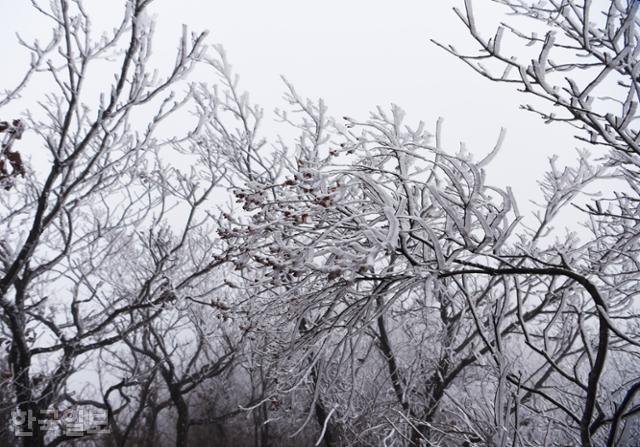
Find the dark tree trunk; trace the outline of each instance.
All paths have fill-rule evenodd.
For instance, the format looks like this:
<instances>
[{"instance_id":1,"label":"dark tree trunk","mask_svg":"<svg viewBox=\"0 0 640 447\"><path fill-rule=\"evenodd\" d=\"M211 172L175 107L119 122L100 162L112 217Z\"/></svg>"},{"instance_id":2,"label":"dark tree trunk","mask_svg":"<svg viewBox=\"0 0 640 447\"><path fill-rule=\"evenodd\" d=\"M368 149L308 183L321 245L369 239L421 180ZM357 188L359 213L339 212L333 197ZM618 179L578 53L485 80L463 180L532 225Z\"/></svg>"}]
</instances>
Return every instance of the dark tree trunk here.
<instances>
[{"instance_id":1,"label":"dark tree trunk","mask_svg":"<svg viewBox=\"0 0 640 447\"><path fill-rule=\"evenodd\" d=\"M180 387L167 381L171 398L176 408L177 413L176 426L176 447L188 447L189 443L188 439L189 435L190 422L189 417L189 408L182 394Z\"/></svg>"}]
</instances>

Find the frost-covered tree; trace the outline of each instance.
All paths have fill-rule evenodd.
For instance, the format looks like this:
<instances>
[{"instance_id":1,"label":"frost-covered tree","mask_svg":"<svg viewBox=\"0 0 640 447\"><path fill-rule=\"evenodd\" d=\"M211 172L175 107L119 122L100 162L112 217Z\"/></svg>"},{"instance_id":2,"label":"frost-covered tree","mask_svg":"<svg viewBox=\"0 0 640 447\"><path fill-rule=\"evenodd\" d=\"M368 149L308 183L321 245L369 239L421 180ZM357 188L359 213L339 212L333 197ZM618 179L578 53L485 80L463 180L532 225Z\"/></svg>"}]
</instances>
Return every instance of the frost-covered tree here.
<instances>
[{"instance_id":1,"label":"frost-covered tree","mask_svg":"<svg viewBox=\"0 0 640 447\"><path fill-rule=\"evenodd\" d=\"M490 80L511 84L536 101L523 107L553 125L573 125L580 148L574 162L564 166L554 157L539 184L542 199L533 213L521 211L511 189L495 186L485 170L503 144L505 133L496 126L497 143L480 154L445 146L443 120L431 126L408 119L400 107L378 108L366 119L330 116L324 102L305 99L286 81L285 107L275 113L292 138L267 139L260 131L264 110L250 103L220 46L206 49L203 34L182 35L174 64L164 75L154 71L150 60L153 24L146 13L150 0L127 0L121 23L109 34L94 33L82 2L61 0L38 10L51 20L55 31L49 44L24 44L32 54L31 66L0 100L0 106L15 105L30 88L48 89L38 107L1 123L0 182L0 343L8 350L0 360L3 406L42 418L50 430L19 417L13 427L32 434L19 439L25 447L71 443L59 414L83 408L105 411L109 433L95 436L88 426L78 442L119 446L169 444L184 446L205 440L222 444L440 446L625 445L640 437L638 271L639 65L638 1L494 1L515 17L486 39L472 9L490 2L468 0L458 14L480 51L464 55L447 44L437 44ZM46 156L44 171L32 163L26 141L36 135ZM577 208L582 226L564 230L565 211ZM215 86L187 79L195 65L215 80Z\"/></svg>"},{"instance_id":2,"label":"frost-covered tree","mask_svg":"<svg viewBox=\"0 0 640 447\"><path fill-rule=\"evenodd\" d=\"M91 19L82 2L61 0L44 7L33 5L54 26L53 40L46 46L22 43L33 54L31 67L22 81L1 100L1 104L16 103L29 89L44 89L37 109L25 110L25 117L0 125L3 135L0 179L5 186L0 197L0 297L2 342L7 349L8 378L3 372L4 388L13 404L14 422L3 426L2 431L13 431L23 446L57 445L107 429L69 418L84 413L104 411L112 420L129 408L129 389L142 387L155 376L163 383L158 398L171 398L168 407L178 411L177 439L179 445L186 445L184 399L193 387L227 367L237 339L229 349L208 348L216 340L188 309L205 297L209 308L212 292L221 286L211 273L221 263L210 258L216 242L204 205L224 173L213 152L196 144L198 119L168 137L164 124L193 105L194 87L185 82L187 74L204 54L204 34L184 33L178 42L175 63L163 72L154 70L150 60L153 24L147 16L148 0L123 1L121 22L105 34L93 29ZM94 368L110 355L108 364L136 362L134 357L117 357L128 349L152 363L152 372L136 368L131 376L118 376L122 371ZM173 166L171 160L190 156L197 162L186 172ZM27 146L38 146L31 155L17 140L27 132L32 136ZM114 430L117 445L131 445L129 441ZM182 358L191 358L188 365L173 367ZM26 155L39 159L37 168ZM190 347L178 350L187 339Z\"/></svg>"},{"instance_id":3,"label":"frost-covered tree","mask_svg":"<svg viewBox=\"0 0 640 447\"><path fill-rule=\"evenodd\" d=\"M555 112L525 105L549 122L574 125L582 145L600 153L598 160L581 151L574 166L561 166L554 158L540 184L544 199L532 225L520 215L511 191L490 185L483 170L503 141L478 160L463 151L451 152L442 147L440 122L430 134L422 123L408 127L401 109L378 110L367 120L328 118L324 104L304 100L289 88L290 111L280 117L301 131L294 149L273 151L268 170L258 150L249 144L231 148L229 160L247 160L234 192L245 213L225 213L229 224L219 232L229 245L228 259L241 273L244 283L284 335L272 345L283 377L274 378L276 394L310 389L307 424L314 412L323 431L336 444L432 445L615 445L636 437L639 383L637 309L633 299L638 286L637 190L638 2L503 2L513 14L531 18L550 30L544 38L505 23L491 39L484 39L475 22L471 1L466 1L466 13L458 13L481 48L479 55L461 55L452 47L443 46L489 79L516 84L525 92L551 102ZM586 231L568 234L551 227L563 208L581 206ZM536 58L523 63L501 51L503 41L513 36L540 50ZM616 191L612 195L584 203L577 200L583 191L598 186Z\"/></svg>"}]
</instances>

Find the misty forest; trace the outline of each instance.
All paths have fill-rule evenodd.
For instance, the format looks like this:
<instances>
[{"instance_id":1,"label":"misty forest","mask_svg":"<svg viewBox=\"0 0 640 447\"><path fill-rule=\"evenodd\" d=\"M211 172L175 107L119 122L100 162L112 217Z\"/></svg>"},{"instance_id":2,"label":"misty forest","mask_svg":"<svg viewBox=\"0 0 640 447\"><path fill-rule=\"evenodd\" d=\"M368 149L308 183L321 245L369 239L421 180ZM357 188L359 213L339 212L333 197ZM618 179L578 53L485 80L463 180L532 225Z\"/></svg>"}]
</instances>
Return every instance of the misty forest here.
<instances>
[{"instance_id":1,"label":"misty forest","mask_svg":"<svg viewBox=\"0 0 640 447\"><path fill-rule=\"evenodd\" d=\"M487 174L509 130L496 131L493 146L471 150L443 130L443 120L426 124L395 105L382 105L364 117L333 115L324 101L305 96L285 79L281 106L273 112L251 102L221 45L186 24L171 48L154 48L154 0L110 0L120 19L102 30L84 0L32 0L29 12L48 23L40 39L2 39L28 56L26 65L2 60L15 82L0 89L0 445L29 447L228 446L276 447L299 446L442 446L557 447L640 446L640 301L640 220L640 3L634 0L465 0L450 12L462 26L465 50L439 39L427 42L484 84L504 84L529 115L572 134L573 146L552 147L546 170L535 185L541 199L532 204ZM501 9L500 25L483 23L478 12L492 5ZM157 51L169 56L169 64L158 64Z\"/></svg>"}]
</instances>

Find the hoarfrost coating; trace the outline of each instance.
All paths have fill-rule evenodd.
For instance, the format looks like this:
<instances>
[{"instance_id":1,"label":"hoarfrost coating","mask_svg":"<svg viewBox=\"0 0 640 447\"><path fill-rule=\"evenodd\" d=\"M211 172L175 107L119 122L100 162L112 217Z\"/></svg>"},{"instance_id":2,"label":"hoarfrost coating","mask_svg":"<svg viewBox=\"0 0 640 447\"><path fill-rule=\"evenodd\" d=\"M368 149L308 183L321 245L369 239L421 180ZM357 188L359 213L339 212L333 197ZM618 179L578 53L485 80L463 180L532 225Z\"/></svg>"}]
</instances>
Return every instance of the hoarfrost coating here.
<instances>
[{"instance_id":1,"label":"hoarfrost coating","mask_svg":"<svg viewBox=\"0 0 640 447\"><path fill-rule=\"evenodd\" d=\"M313 18L295 2L258 3L239 28L252 50L237 55L256 59L247 81L266 108L251 101L225 51L205 34L180 25L175 5L145 0L123 1L118 9L77 1L60 0L47 6L33 3L34 33L51 28L37 43L24 36L21 46L27 58L6 50L14 64L2 73L0 181L0 323L3 445L222 445L429 446L632 445L639 439L638 212L638 2L465 1L449 13L440 4L424 6L432 24L457 18L465 36L433 33L434 43L417 42L412 33L427 33L420 16L376 2L347 4L338 14L324 3ZM287 34L281 54L264 31L272 23L257 11L268 11L301 38ZM272 112L270 80L284 53L288 60L279 108ZM306 38L319 28L324 13L339 25L340 50L323 27L320 51ZM247 6L220 6L214 19L199 9L190 21L212 20L206 27L233 22L223 9ZM308 99L301 92L317 92L329 100ZM407 112L397 104L411 94ZM348 18L360 6L360 22ZM392 105L363 104L362 98ZM13 17L26 17L21 4Z\"/></svg>"}]
</instances>

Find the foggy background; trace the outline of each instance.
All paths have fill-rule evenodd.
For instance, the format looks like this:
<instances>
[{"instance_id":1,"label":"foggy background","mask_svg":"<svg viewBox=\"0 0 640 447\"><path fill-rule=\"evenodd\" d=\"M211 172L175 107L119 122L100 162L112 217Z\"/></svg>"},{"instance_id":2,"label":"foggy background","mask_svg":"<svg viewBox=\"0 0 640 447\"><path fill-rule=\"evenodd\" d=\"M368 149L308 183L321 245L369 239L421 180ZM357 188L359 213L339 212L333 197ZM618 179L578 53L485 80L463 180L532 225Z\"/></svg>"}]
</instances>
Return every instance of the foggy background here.
<instances>
[{"instance_id":1,"label":"foggy background","mask_svg":"<svg viewBox=\"0 0 640 447\"><path fill-rule=\"evenodd\" d=\"M284 86L280 76L285 76L303 96L324 99L332 116L348 115L364 121L377 104L386 109L393 102L406 110L408 123L425 122L432 132L438 117L444 118L444 141L448 152L454 152L462 140L478 161L493 148L501 126L508 130L502 150L487 169L489 184L513 187L521 211L526 213L528 200L540 197L537 184L546 169L548 156L559 153L568 163L575 158L574 148L582 146L573 136L568 126L545 125L540 118L519 108L520 104L531 101L532 97L514 91L513 87L492 82L475 73L465 64L432 43L430 39L455 46L459 50L475 48L467 30L451 8L463 6L461 1L436 1L328 0L320 3L294 0L212 2L201 0L155 0L149 9L151 17L157 22L153 53L156 66L163 72L174 62L171 58L184 24L194 31L209 30L208 43L221 43L240 80L240 87L248 91L252 102L265 108L263 131L278 133L272 110L282 105ZM50 35L49 23L36 13L29 1L1 0L0 22L4 59L0 79L0 89L12 87L28 62L27 52L17 44L17 32L28 42L39 36L43 41ZM124 9L121 2L92 0L84 3L97 30L112 27L121 19ZM491 34L499 21L504 19L505 9L485 2L476 2L476 13L479 29ZM5 107L5 113L14 112L18 115L37 106L36 82L32 82L21 99ZM209 72L195 74L191 79L212 83L217 80ZM28 155L38 158L31 147L23 147ZM1 116L5 121L17 116Z\"/></svg>"}]
</instances>

